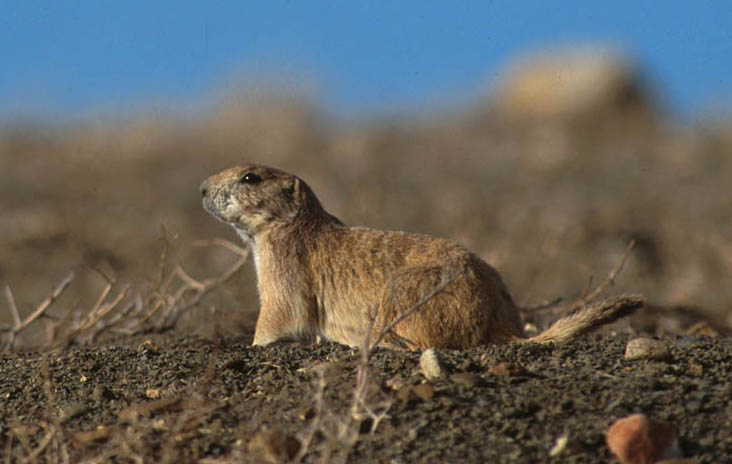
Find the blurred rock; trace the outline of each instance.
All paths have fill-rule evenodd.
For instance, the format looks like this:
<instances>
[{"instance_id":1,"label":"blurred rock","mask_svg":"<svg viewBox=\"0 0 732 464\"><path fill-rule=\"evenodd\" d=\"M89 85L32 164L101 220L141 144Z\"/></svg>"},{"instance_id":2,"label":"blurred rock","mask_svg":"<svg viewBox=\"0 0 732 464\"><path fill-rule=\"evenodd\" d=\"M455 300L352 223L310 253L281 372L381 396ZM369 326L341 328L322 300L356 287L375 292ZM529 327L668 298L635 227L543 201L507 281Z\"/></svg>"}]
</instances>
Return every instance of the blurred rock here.
<instances>
[{"instance_id":1,"label":"blurred rock","mask_svg":"<svg viewBox=\"0 0 732 464\"><path fill-rule=\"evenodd\" d=\"M422 374L429 380L439 379L446 375L446 368L438 353L435 349L431 348L423 352L420 358L420 366Z\"/></svg>"},{"instance_id":2,"label":"blurred rock","mask_svg":"<svg viewBox=\"0 0 732 464\"><path fill-rule=\"evenodd\" d=\"M292 460L300 450L301 444L296 438L289 436L277 430L273 430L263 429L254 436L249 443L248 448L249 452L258 454L265 460L273 463L286 462Z\"/></svg>"},{"instance_id":3,"label":"blurred rock","mask_svg":"<svg viewBox=\"0 0 732 464\"><path fill-rule=\"evenodd\" d=\"M675 429L671 424L653 421L642 414L635 414L618 420L611 425L606 436L606 442L611 451L622 464L652 464L664 458L668 459L681 457L678 448Z\"/></svg>"},{"instance_id":4,"label":"blurred rock","mask_svg":"<svg viewBox=\"0 0 732 464\"><path fill-rule=\"evenodd\" d=\"M639 360L643 359L660 360L668 360L672 357L668 345L662 341L643 337L629 341L626 346L625 359L630 360Z\"/></svg>"},{"instance_id":5,"label":"blurred rock","mask_svg":"<svg viewBox=\"0 0 732 464\"><path fill-rule=\"evenodd\" d=\"M404 407L405 406L414 400L418 399L422 401L431 401L435 394L435 390L434 387L428 384L421 384L412 387L408 385L401 387L396 393L396 397Z\"/></svg>"},{"instance_id":6,"label":"blurred rock","mask_svg":"<svg viewBox=\"0 0 732 464\"><path fill-rule=\"evenodd\" d=\"M388 388L394 390L398 390L408 385L407 381L398 375L390 379L385 380L384 385Z\"/></svg>"},{"instance_id":7,"label":"blurred rock","mask_svg":"<svg viewBox=\"0 0 732 464\"><path fill-rule=\"evenodd\" d=\"M485 380L477 374L462 372L464 373L456 373L450 376L450 380L454 383L458 385L463 386L467 388L471 388L484 385L486 384Z\"/></svg>"},{"instance_id":8,"label":"blurred rock","mask_svg":"<svg viewBox=\"0 0 732 464\"><path fill-rule=\"evenodd\" d=\"M150 339L148 339L139 345L137 349L138 353L143 354L155 353L159 352L159 346Z\"/></svg>"},{"instance_id":9,"label":"blurred rock","mask_svg":"<svg viewBox=\"0 0 732 464\"><path fill-rule=\"evenodd\" d=\"M72 437L72 445L76 448L80 448L88 446L96 442L104 441L110 438L113 434L113 430L111 427L107 427L103 425L99 425L96 429L74 433Z\"/></svg>"},{"instance_id":10,"label":"blurred rock","mask_svg":"<svg viewBox=\"0 0 732 464\"><path fill-rule=\"evenodd\" d=\"M564 434L557 438L553 447L549 452L549 457L555 457L561 454L565 450L568 443L568 438L569 438L567 434Z\"/></svg>"},{"instance_id":11,"label":"blurred rock","mask_svg":"<svg viewBox=\"0 0 732 464\"><path fill-rule=\"evenodd\" d=\"M504 71L497 87L495 98L496 108L501 116L511 119L521 119L571 118L601 111L622 112L648 112L652 107L652 100L646 91L638 65L626 55L607 47L577 47L553 51L541 52L521 58L509 65Z\"/></svg>"},{"instance_id":12,"label":"blurred rock","mask_svg":"<svg viewBox=\"0 0 732 464\"><path fill-rule=\"evenodd\" d=\"M413 387L412 390L415 395L421 399L425 401L430 401L434 396L435 392L434 388L430 385L426 384L422 384Z\"/></svg>"},{"instance_id":13,"label":"blurred rock","mask_svg":"<svg viewBox=\"0 0 732 464\"><path fill-rule=\"evenodd\" d=\"M488 367L487 372L491 375L508 377L515 376L528 375L529 373L523 366L517 363L502 362L495 365Z\"/></svg>"},{"instance_id":14,"label":"blurred rock","mask_svg":"<svg viewBox=\"0 0 732 464\"><path fill-rule=\"evenodd\" d=\"M689 327L686 331L686 335L689 336L715 337L719 337L719 332L712 327L708 322L704 321L695 324Z\"/></svg>"},{"instance_id":15,"label":"blurred rock","mask_svg":"<svg viewBox=\"0 0 732 464\"><path fill-rule=\"evenodd\" d=\"M691 376L700 377L704 374L704 369L702 365L697 363L690 363L687 369L687 371Z\"/></svg>"}]
</instances>

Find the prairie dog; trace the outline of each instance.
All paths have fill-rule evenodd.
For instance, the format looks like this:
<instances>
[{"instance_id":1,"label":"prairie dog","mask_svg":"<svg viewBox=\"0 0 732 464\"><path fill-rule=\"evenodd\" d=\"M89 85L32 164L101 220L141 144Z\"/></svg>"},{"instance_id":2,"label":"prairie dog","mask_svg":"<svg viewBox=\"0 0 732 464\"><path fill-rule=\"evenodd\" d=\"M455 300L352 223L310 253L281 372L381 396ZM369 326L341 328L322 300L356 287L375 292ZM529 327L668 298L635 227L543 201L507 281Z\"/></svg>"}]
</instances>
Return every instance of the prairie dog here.
<instances>
[{"instance_id":1,"label":"prairie dog","mask_svg":"<svg viewBox=\"0 0 732 464\"><path fill-rule=\"evenodd\" d=\"M298 177L270 167L251 164L231 168L208 178L200 186L204 210L233 227L252 250L256 269L261 307L255 330L253 345L265 345L282 338L304 335L319 335L350 346L358 346L376 341L382 332L381 345L416 350L431 348L466 348L488 343L531 342L562 342L628 314L644 304L641 296L619 297L589 305L557 321L545 331L531 338L524 337L519 310L498 273L479 257L454 242L430 236L347 226L325 210L309 186ZM389 328L402 315L417 305L417 309Z\"/></svg>"}]
</instances>

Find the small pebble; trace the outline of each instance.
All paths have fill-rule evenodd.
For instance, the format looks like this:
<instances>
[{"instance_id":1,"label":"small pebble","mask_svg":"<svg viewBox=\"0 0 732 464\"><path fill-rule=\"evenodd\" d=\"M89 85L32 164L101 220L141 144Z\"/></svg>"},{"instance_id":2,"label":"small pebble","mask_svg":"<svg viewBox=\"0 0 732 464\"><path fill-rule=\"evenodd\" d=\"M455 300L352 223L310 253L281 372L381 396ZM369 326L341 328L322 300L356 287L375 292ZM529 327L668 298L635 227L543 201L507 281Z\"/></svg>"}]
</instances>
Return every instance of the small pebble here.
<instances>
[{"instance_id":1,"label":"small pebble","mask_svg":"<svg viewBox=\"0 0 732 464\"><path fill-rule=\"evenodd\" d=\"M524 367L519 364L515 363L502 362L488 368L487 372L492 375L509 377L512 376L516 376L527 375L528 371Z\"/></svg>"},{"instance_id":2,"label":"small pebble","mask_svg":"<svg viewBox=\"0 0 732 464\"><path fill-rule=\"evenodd\" d=\"M315 415L315 410L310 406L306 405L299 408L296 412L296 416L298 419L303 421L312 419Z\"/></svg>"},{"instance_id":3,"label":"small pebble","mask_svg":"<svg viewBox=\"0 0 732 464\"><path fill-rule=\"evenodd\" d=\"M165 419L161 418L160 419L153 421L152 426L153 429L158 432L167 431L168 429Z\"/></svg>"},{"instance_id":4,"label":"small pebble","mask_svg":"<svg viewBox=\"0 0 732 464\"><path fill-rule=\"evenodd\" d=\"M434 397L435 391L434 387L428 384L422 384L412 387L407 385L398 390L397 391L396 396L403 406L408 404L412 399L418 398L424 401L430 401Z\"/></svg>"},{"instance_id":5,"label":"small pebble","mask_svg":"<svg viewBox=\"0 0 732 464\"><path fill-rule=\"evenodd\" d=\"M689 327L686 331L686 336L697 336L713 338L719 337L719 332L714 329L708 322L704 321L695 324Z\"/></svg>"},{"instance_id":6,"label":"small pebble","mask_svg":"<svg viewBox=\"0 0 732 464\"><path fill-rule=\"evenodd\" d=\"M395 390L399 390L407 385L407 381L400 376L402 375L397 375L393 378L385 380L385 386L390 389Z\"/></svg>"},{"instance_id":7,"label":"small pebble","mask_svg":"<svg viewBox=\"0 0 732 464\"><path fill-rule=\"evenodd\" d=\"M704 370L702 365L695 363L690 363L688 367L688 372L689 374L697 377L701 377L703 374Z\"/></svg>"},{"instance_id":8,"label":"small pebble","mask_svg":"<svg viewBox=\"0 0 732 464\"><path fill-rule=\"evenodd\" d=\"M411 396L412 391L410 386L407 385L397 390L396 395L397 398L403 406L410 402L409 401Z\"/></svg>"},{"instance_id":9,"label":"small pebble","mask_svg":"<svg viewBox=\"0 0 732 464\"><path fill-rule=\"evenodd\" d=\"M538 333L539 331L536 325L532 323L526 323L524 326L524 332L528 335L534 335Z\"/></svg>"},{"instance_id":10,"label":"small pebble","mask_svg":"<svg viewBox=\"0 0 732 464\"><path fill-rule=\"evenodd\" d=\"M669 360L671 357L670 349L666 343L662 341L644 337L629 341L626 347L624 359L631 360L640 360L644 359L657 360Z\"/></svg>"},{"instance_id":11,"label":"small pebble","mask_svg":"<svg viewBox=\"0 0 732 464\"><path fill-rule=\"evenodd\" d=\"M555 457L561 454L565 450L568 443L568 435L564 434L557 438L556 442L552 448L549 452L549 457Z\"/></svg>"},{"instance_id":12,"label":"small pebble","mask_svg":"<svg viewBox=\"0 0 732 464\"><path fill-rule=\"evenodd\" d=\"M222 366L222 370L244 371L248 366L246 362L240 359L235 358L228 361Z\"/></svg>"},{"instance_id":13,"label":"small pebble","mask_svg":"<svg viewBox=\"0 0 732 464\"><path fill-rule=\"evenodd\" d=\"M469 371L474 369L474 366L472 360L468 359L466 359L460 363L457 367L458 370L463 371Z\"/></svg>"},{"instance_id":14,"label":"small pebble","mask_svg":"<svg viewBox=\"0 0 732 464\"><path fill-rule=\"evenodd\" d=\"M654 463L661 459L680 457L675 430L671 424L651 420L643 414L635 414L618 420L612 424L607 433L606 441L609 448L622 464L649 464Z\"/></svg>"},{"instance_id":15,"label":"small pebble","mask_svg":"<svg viewBox=\"0 0 732 464\"><path fill-rule=\"evenodd\" d=\"M151 353L155 353L159 352L159 346L152 341L153 340L147 339L149 340L146 340L137 347L137 351L140 353L150 354Z\"/></svg>"},{"instance_id":16,"label":"small pebble","mask_svg":"<svg viewBox=\"0 0 732 464\"><path fill-rule=\"evenodd\" d=\"M101 425L100 424L96 429L88 431L77 432L72 435L72 445L76 448L82 448L96 442L104 441L111 437L113 432L112 428Z\"/></svg>"},{"instance_id":17,"label":"small pebble","mask_svg":"<svg viewBox=\"0 0 732 464\"><path fill-rule=\"evenodd\" d=\"M687 347L696 345L705 341L705 337L691 336L685 336L676 340L675 343L678 347Z\"/></svg>"},{"instance_id":18,"label":"small pebble","mask_svg":"<svg viewBox=\"0 0 732 464\"><path fill-rule=\"evenodd\" d=\"M420 358L420 366L422 374L429 380L439 379L446 375L446 368L437 351L433 348L429 348L423 352Z\"/></svg>"},{"instance_id":19,"label":"small pebble","mask_svg":"<svg viewBox=\"0 0 732 464\"><path fill-rule=\"evenodd\" d=\"M278 430L272 430L264 429L255 434L247 446L250 453L259 453L267 462L276 463L290 461L296 456L300 449L300 441L295 438L285 434Z\"/></svg>"},{"instance_id":20,"label":"small pebble","mask_svg":"<svg viewBox=\"0 0 732 464\"><path fill-rule=\"evenodd\" d=\"M425 401L430 401L434 397L435 391L434 387L428 384L422 384L412 387L412 391L416 396Z\"/></svg>"},{"instance_id":21,"label":"small pebble","mask_svg":"<svg viewBox=\"0 0 732 464\"><path fill-rule=\"evenodd\" d=\"M464 373L456 373L450 376L450 380L457 384L468 388L472 388L483 385L485 384L485 380L477 374L468 373L462 372Z\"/></svg>"}]
</instances>

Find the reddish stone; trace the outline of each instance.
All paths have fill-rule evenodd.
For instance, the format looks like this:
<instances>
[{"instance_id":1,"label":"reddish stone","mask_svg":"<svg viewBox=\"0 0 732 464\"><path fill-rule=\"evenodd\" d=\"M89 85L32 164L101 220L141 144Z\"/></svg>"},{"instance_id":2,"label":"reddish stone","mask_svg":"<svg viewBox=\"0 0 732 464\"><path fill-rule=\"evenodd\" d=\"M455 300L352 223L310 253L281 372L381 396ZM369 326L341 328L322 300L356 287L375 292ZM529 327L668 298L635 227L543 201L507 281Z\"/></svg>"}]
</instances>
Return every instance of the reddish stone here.
<instances>
[{"instance_id":1,"label":"reddish stone","mask_svg":"<svg viewBox=\"0 0 732 464\"><path fill-rule=\"evenodd\" d=\"M676 433L674 428L671 424L653 421L642 414L635 414L618 420L609 428L606 439L608 446L613 454L619 459L622 464L652 464L665 457L669 458L674 457L676 446Z\"/></svg>"}]
</instances>

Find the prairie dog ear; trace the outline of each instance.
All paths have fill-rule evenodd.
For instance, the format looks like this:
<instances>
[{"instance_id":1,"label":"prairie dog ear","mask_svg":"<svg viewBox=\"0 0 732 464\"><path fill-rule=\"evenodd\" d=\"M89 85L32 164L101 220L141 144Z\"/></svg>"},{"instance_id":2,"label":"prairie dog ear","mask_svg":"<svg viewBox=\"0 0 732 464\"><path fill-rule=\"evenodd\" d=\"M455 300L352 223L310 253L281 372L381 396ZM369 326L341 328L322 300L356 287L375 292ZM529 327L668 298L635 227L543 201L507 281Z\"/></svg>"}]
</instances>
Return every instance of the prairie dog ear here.
<instances>
[{"instance_id":1,"label":"prairie dog ear","mask_svg":"<svg viewBox=\"0 0 732 464\"><path fill-rule=\"evenodd\" d=\"M286 193L297 203L302 203L302 183L299 178L293 176L288 183L285 189Z\"/></svg>"}]
</instances>

